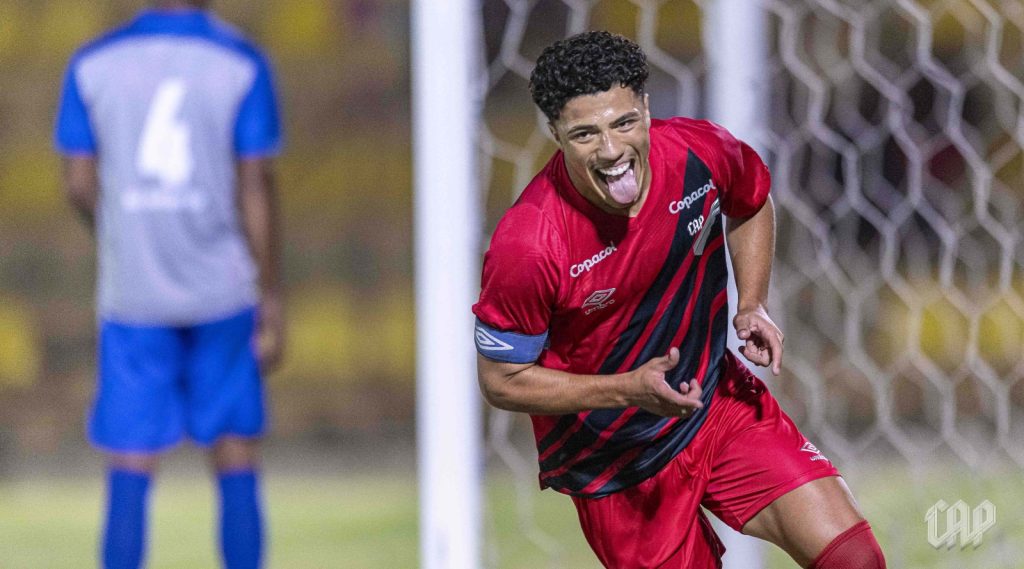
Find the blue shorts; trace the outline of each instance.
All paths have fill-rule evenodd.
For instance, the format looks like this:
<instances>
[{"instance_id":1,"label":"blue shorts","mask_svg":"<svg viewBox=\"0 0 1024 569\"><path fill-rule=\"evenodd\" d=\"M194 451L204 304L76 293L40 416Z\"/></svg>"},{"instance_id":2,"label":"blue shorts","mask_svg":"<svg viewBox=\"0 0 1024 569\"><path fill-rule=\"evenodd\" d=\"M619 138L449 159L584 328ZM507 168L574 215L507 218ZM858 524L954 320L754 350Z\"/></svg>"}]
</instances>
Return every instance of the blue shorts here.
<instances>
[{"instance_id":1,"label":"blue shorts","mask_svg":"<svg viewBox=\"0 0 1024 569\"><path fill-rule=\"evenodd\" d=\"M185 433L199 445L210 445L223 435L254 437L261 435L265 425L263 384L254 350L256 310L251 308L222 320L184 327L138 326L106 321L101 323L98 351L98 387L88 426L90 442L103 449L115 452L158 452L178 443Z\"/></svg>"}]
</instances>

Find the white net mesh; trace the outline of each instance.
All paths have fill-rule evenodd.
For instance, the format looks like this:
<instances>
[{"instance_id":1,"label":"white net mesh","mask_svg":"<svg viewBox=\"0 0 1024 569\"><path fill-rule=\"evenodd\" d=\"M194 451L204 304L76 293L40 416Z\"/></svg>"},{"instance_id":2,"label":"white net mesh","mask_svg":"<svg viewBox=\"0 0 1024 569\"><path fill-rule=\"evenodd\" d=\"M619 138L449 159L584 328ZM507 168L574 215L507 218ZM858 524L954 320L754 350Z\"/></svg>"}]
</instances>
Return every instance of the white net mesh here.
<instances>
[{"instance_id":1,"label":"white net mesh","mask_svg":"<svg viewBox=\"0 0 1024 569\"><path fill-rule=\"evenodd\" d=\"M1024 489L1024 285L1024 4L1017 0L751 0L751 11L767 19L770 45L763 91L770 109L764 131L750 142L763 149L773 177L780 226L772 304L787 336L785 373L770 384L786 410L847 476L895 567L1016 567L1024 549ZM481 141L487 232L554 150L541 117L530 101L526 80L539 51L554 40L587 29L608 29L636 39L648 54L653 69L649 88L654 116L705 116L702 14L710 2L663 0L484 0L483 5L487 73ZM581 537L566 545L566 535L577 535L571 504L564 499L557 514L549 514L537 489L535 457L527 419L495 411L489 414L488 463L493 485L516 488L511 498L492 492L488 505L490 566L538 566L531 559L543 559L554 568L589 563ZM937 550L929 544L924 512L937 501L994 502L1001 516L980 547ZM523 543L501 543L493 529L509 522L520 526ZM562 515L553 530L545 515Z\"/></svg>"}]
</instances>

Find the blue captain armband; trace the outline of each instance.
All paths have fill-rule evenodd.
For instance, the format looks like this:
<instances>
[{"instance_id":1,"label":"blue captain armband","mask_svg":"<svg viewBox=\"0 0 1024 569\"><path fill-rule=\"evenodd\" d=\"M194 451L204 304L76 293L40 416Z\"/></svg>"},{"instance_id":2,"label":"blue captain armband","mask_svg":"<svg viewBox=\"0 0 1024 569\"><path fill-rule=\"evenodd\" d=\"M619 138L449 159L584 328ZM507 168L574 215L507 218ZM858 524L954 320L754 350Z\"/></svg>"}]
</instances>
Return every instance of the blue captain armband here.
<instances>
[{"instance_id":1,"label":"blue captain armband","mask_svg":"<svg viewBox=\"0 0 1024 569\"><path fill-rule=\"evenodd\" d=\"M480 354L489 359L501 362L523 364L536 362L546 344L548 335L547 331L538 335L526 335L514 332L498 330L487 325L477 319L475 325L475 342L477 350Z\"/></svg>"}]
</instances>

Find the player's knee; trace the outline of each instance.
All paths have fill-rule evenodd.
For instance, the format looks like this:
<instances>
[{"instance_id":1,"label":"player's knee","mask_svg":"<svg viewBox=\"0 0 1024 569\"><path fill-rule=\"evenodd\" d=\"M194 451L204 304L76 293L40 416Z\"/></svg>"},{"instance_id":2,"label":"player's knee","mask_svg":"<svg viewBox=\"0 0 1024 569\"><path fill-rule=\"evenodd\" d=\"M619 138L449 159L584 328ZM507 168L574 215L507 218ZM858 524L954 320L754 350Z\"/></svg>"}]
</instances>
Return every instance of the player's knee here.
<instances>
[{"instance_id":1,"label":"player's knee","mask_svg":"<svg viewBox=\"0 0 1024 569\"><path fill-rule=\"evenodd\" d=\"M883 553L867 521L861 521L836 537L818 556L810 565L809 569L885 569L886 565Z\"/></svg>"},{"instance_id":2,"label":"player's knee","mask_svg":"<svg viewBox=\"0 0 1024 569\"><path fill-rule=\"evenodd\" d=\"M226 436L217 440L213 446L212 459L214 468L219 472L238 470L246 470L254 468L257 464L259 459L258 442L252 439L230 436Z\"/></svg>"},{"instance_id":3,"label":"player's knee","mask_svg":"<svg viewBox=\"0 0 1024 569\"><path fill-rule=\"evenodd\" d=\"M115 469L149 474L153 474L156 470L159 464L159 455L146 453L113 453L108 455L108 463L110 467Z\"/></svg>"}]
</instances>

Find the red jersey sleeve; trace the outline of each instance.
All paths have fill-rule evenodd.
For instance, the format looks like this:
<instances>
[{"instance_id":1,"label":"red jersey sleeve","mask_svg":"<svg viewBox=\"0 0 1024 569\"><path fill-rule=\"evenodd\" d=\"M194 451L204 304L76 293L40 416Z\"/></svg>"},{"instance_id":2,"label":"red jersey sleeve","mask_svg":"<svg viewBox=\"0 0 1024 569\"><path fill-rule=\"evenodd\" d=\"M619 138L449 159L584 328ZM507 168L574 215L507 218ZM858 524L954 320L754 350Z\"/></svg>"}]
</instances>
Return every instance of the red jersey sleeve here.
<instances>
[{"instance_id":1,"label":"red jersey sleeve","mask_svg":"<svg viewBox=\"0 0 1024 569\"><path fill-rule=\"evenodd\" d=\"M749 217L757 213L767 200L771 184L769 171L757 152L747 144L735 138L727 129L709 121L677 118L669 121L689 143L694 152L707 164L719 186L719 198L722 210L726 216L741 218Z\"/></svg>"},{"instance_id":2,"label":"red jersey sleeve","mask_svg":"<svg viewBox=\"0 0 1024 569\"><path fill-rule=\"evenodd\" d=\"M545 335L559 295L561 270L565 259L563 242L552 224L540 209L531 204L519 204L507 212L498 225L485 255L479 302L473 306L473 312L481 322L489 328L529 336Z\"/></svg>"}]
</instances>

